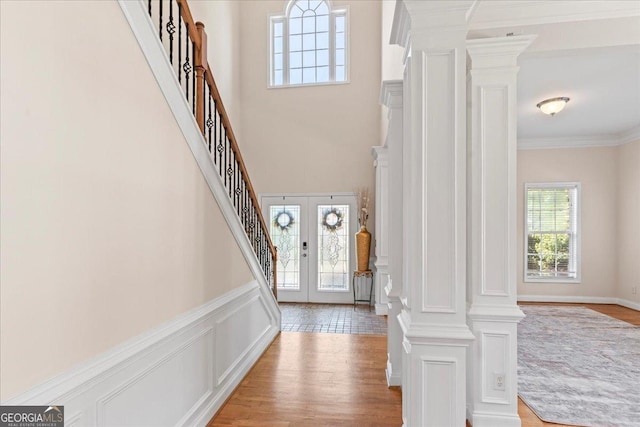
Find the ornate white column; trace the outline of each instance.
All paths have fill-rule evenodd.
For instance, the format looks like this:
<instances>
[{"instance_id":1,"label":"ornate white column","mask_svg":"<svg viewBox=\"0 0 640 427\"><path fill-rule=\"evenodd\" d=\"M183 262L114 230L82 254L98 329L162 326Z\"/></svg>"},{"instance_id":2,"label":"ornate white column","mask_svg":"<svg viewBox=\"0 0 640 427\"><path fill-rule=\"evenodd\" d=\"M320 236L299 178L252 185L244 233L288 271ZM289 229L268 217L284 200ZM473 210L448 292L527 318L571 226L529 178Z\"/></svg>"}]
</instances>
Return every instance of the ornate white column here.
<instances>
[{"instance_id":1,"label":"ornate white column","mask_svg":"<svg viewBox=\"0 0 640 427\"><path fill-rule=\"evenodd\" d=\"M405 274L403 278L402 310L399 319L403 334L403 417L405 426L427 427L464 426L466 415L466 367L468 346L474 338L466 323L466 77L466 45L467 23L474 1L432 1L404 0L397 3L392 40L409 50L405 80L405 98L410 102L403 126L408 133L404 139L404 168L403 209L407 213L405 227L406 244L404 254Z\"/></svg>"},{"instance_id":2,"label":"ornate white column","mask_svg":"<svg viewBox=\"0 0 640 427\"><path fill-rule=\"evenodd\" d=\"M398 319L402 306L400 298L402 288L403 226L402 200L403 178L402 171L403 153L402 149L403 141L403 96L403 82L399 80L383 81L380 102L387 107L389 124L385 142L388 152L389 193L388 198L388 221L387 221L389 241L388 266L389 277L384 290L388 300L388 319L387 336L388 340L387 381L389 386L401 386L402 333Z\"/></svg>"},{"instance_id":3,"label":"ornate white column","mask_svg":"<svg viewBox=\"0 0 640 427\"><path fill-rule=\"evenodd\" d=\"M375 299L374 297L376 314L381 315L387 315L387 298L384 288L389 278L388 265L389 237L389 179L388 156L388 149L386 145L372 147L372 154L374 158L375 174L375 234L376 238L375 245L375 263L376 271L374 287Z\"/></svg>"},{"instance_id":4,"label":"ornate white column","mask_svg":"<svg viewBox=\"0 0 640 427\"><path fill-rule=\"evenodd\" d=\"M518 55L528 47L536 36L516 36L471 40L466 43L471 60L469 92L471 97L470 132L469 146L470 158L468 169L470 187L468 200L469 212L469 244L468 273L470 289L468 319L469 325L476 338L469 356L468 417L474 427L517 427L521 425L517 410L517 324L524 315L517 306L516 293L516 204L517 106L516 99Z\"/></svg>"}]
</instances>

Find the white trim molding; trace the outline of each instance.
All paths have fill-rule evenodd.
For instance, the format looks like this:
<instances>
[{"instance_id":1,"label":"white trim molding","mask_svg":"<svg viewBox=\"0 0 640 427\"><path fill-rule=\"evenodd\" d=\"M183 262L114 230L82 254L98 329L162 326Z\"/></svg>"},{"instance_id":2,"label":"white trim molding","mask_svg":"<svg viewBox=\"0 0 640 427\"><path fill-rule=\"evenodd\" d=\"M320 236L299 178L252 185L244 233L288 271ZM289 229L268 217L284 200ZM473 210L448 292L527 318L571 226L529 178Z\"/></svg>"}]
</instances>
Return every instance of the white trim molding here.
<instances>
[{"instance_id":1,"label":"white trim molding","mask_svg":"<svg viewBox=\"0 0 640 427\"><path fill-rule=\"evenodd\" d=\"M630 142L640 140L640 125L618 134L587 136L560 137L554 138L520 138L518 141L518 150L549 149L583 148L598 147L613 147L623 145Z\"/></svg>"},{"instance_id":2,"label":"white trim molding","mask_svg":"<svg viewBox=\"0 0 640 427\"><path fill-rule=\"evenodd\" d=\"M3 401L1 405L34 405L53 404L64 405L69 418L68 425L98 426L175 425L183 426L205 425L219 409L280 331L280 316L270 310L270 303L256 281L252 281L180 316L140 335L10 400Z\"/></svg>"},{"instance_id":3,"label":"white trim molding","mask_svg":"<svg viewBox=\"0 0 640 427\"><path fill-rule=\"evenodd\" d=\"M579 303L602 304L614 304L639 311L640 311L640 302L636 302L614 297L603 297L581 296L566 296L544 295L518 295L518 302L538 302L561 303Z\"/></svg>"},{"instance_id":4,"label":"white trim molding","mask_svg":"<svg viewBox=\"0 0 640 427\"><path fill-rule=\"evenodd\" d=\"M469 25L472 30L546 24L581 21L610 18L616 18L640 15L640 6L639 2L614 0L578 2L571 0L507 0L500 1L481 1Z\"/></svg>"}]
</instances>

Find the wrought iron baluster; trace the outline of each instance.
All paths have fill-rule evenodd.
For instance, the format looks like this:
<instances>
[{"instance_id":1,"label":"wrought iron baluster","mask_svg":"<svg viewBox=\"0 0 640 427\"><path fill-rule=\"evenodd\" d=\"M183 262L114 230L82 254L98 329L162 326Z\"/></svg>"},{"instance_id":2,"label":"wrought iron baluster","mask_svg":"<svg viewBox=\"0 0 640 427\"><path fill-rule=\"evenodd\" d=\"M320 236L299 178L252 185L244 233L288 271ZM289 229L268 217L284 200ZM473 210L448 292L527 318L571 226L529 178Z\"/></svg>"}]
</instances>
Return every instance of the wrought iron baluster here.
<instances>
[{"instance_id":1,"label":"wrought iron baluster","mask_svg":"<svg viewBox=\"0 0 640 427\"><path fill-rule=\"evenodd\" d=\"M228 147L226 135L226 126L222 128L225 134L224 137L224 144L225 148L224 155L224 163L225 167L224 172L224 179L225 189L227 186L227 182L226 165L229 163L227 162L228 156Z\"/></svg>"},{"instance_id":2,"label":"wrought iron baluster","mask_svg":"<svg viewBox=\"0 0 640 427\"><path fill-rule=\"evenodd\" d=\"M240 179L239 172L240 174L237 158L236 158L234 166L235 166L235 171L234 176L235 174L234 196L234 205L235 205L238 216L240 215L240 205L239 198L241 190L240 187Z\"/></svg>"},{"instance_id":3,"label":"wrought iron baluster","mask_svg":"<svg viewBox=\"0 0 640 427\"><path fill-rule=\"evenodd\" d=\"M183 70L185 73L185 93L187 101L189 100L189 74L192 68L190 63L189 52L189 45L190 41L189 34L189 29L187 24L185 21L185 34L186 32L185 41L185 62L183 66Z\"/></svg>"},{"instance_id":4,"label":"wrought iron baluster","mask_svg":"<svg viewBox=\"0 0 640 427\"><path fill-rule=\"evenodd\" d=\"M232 197L233 189L233 170L232 165L234 153L232 149L231 142L227 134L227 139L229 143L228 145L229 149L229 155L226 172L228 177L228 184L229 198L233 201Z\"/></svg>"},{"instance_id":5,"label":"wrought iron baluster","mask_svg":"<svg viewBox=\"0 0 640 427\"><path fill-rule=\"evenodd\" d=\"M196 104L197 100L196 91L196 76L194 73L194 76L192 80L192 109L194 116L196 113ZM195 61L196 54L195 56L195 43L191 43L192 49L192 57Z\"/></svg>"},{"instance_id":6,"label":"wrought iron baluster","mask_svg":"<svg viewBox=\"0 0 640 427\"><path fill-rule=\"evenodd\" d=\"M178 3L178 68L178 79L181 84L181 80L182 52L182 39L181 41L182 35L182 15L181 13L182 7L180 3Z\"/></svg>"},{"instance_id":7,"label":"wrought iron baluster","mask_svg":"<svg viewBox=\"0 0 640 427\"><path fill-rule=\"evenodd\" d=\"M167 31L169 35L169 50L170 62L173 66L173 46L174 34L176 29L173 20L173 0L169 0L169 20L166 26Z\"/></svg>"},{"instance_id":8,"label":"wrought iron baluster","mask_svg":"<svg viewBox=\"0 0 640 427\"><path fill-rule=\"evenodd\" d=\"M211 153L212 147L212 140L211 142L212 134L212 128L214 124L214 121L212 120L211 111L211 101L210 90L208 84L205 84L205 99L207 100L208 104L208 116L206 124L207 124L208 130L208 148L210 153ZM214 154L214 158L215 160L215 156Z\"/></svg>"},{"instance_id":9,"label":"wrought iron baluster","mask_svg":"<svg viewBox=\"0 0 640 427\"><path fill-rule=\"evenodd\" d=\"M152 0L148 0L148 12L150 17L152 17Z\"/></svg>"},{"instance_id":10,"label":"wrought iron baluster","mask_svg":"<svg viewBox=\"0 0 640 427\"><path fill-rule=\"evenodd\" d=\"M163 8L163 1L161 0L159 0L159 24L158 31L160 40L162 43L162 28L163 28L162 24L163 18L162 20Z\"/></svg>"},{"instance_id":11,"label":"wrought iron baluster","mask_svg":"<svg viewBox=\"0 0 640 427\"><path fill-rule=\"evenodd\" d=\"M218 164L219 174L222 178L222 164L223 166L222 159L223 146L222 143L222 136L223 126L220 114L219 114L216 106L216 114L218 118L218 145L219 159Z\"/></svg>"}]
</instances>

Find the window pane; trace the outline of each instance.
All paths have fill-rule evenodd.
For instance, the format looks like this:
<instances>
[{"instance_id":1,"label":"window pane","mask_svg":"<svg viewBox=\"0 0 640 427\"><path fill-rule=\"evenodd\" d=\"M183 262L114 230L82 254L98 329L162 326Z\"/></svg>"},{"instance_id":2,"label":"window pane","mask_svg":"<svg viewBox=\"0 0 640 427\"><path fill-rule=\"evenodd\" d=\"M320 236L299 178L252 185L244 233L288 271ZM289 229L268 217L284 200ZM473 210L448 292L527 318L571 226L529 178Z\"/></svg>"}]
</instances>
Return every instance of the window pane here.
<instances>
[{"instance_id":1,"label":"window pane","mask_svg":"<svg viewBox=\"0 0 640 427\"><path fill-rule=\"evenodd\" d=\"M282 37L275 37L274 40L274 53L281 53L282 51Z\"/></svg>"},{"instance_id":2,"label":"window pane","mask_svg":"<svg viewBox=\"0 0 640 427\"><path fill-rule=\"evenodd\" d=\"M306 67L312 67L316 65L315 51L304 51L303 54L303 66Z\"/></svg>"},{"instance_id":3,"label":"window pane","mask_svg":"<svg viewBox=\"0 0 640 427\"><path fill-rule=\"evenodd\" d=\"M300 18L296 18L294 19L290 19L289 22L289 34L291 35L300 34L302 31L302 19Z\"/></svg>"},{"instance_id":4,"label":"window pane","mask_svg":"<svg viewBox=\"0 0 640 427\"><path fill-rule=\"evenodd\" d=\"M337 49L344 48L345 46L345 42L344 33L337 33L336 36L336 47Z\"/></svg>"},{"instance_id":5,"label":"window pane","mask_svg":"<svg viewBox=\"0 0 640 427\"><path fill-rule=\"evenodd\" d=\"M296 5L303 11L307 11L305 10L309 9L309 1L307 0L298 0L296 3Z\"/></svg>"},{"instance_id":6,"label":"window pane","mask_svg":"<svg viewBox=\"0 0 640 427\"><path fill-rule=\"evenodd\" d=\"M315 67L313 68L304 68L303 71L303 83L312 83L316 82L315 75Z\"/></svg>"},{"instance_id":7,"label":"window pane","mask_svg":"<svg viewBox=\"0 0 640 427\"><path fill-rule=\"evenodd\" d=\"M329 47L329 33L327 32L326 32L317 33L316 39L317 41L317 46L315 46L319 49L328 49Z\"/></svg>"},{"instance_id":8,"label":"window pane","mask_svg":"<svg viewBox=\"0 0 640 427\"><path fill-rule=\"evenodd\" d=\"M282 59L283 55L281 54L275 54L274 57L274 70L282 70L283 66L283 62Z\"/></svg>"},{"instance_id":9,"label":"window pane","mask_svg":"<svg viewBox=\"0 0 640 427\"><path fill-rule=\"evenodd\" d=\"M326 2L322 1L318 3L320 4L319 5L315 10L315 11L318 16L323 15L328 15L329 11Z\"/></svg>"},{"instance_id":10,"label":"window pane","mask_svg":"<svg viewBox=\"0 0 640 427\"><path fill-rule=\"evenodd\" d=\"M316 51L317 53L317 65L320 66L328 66L329 64L329 55L328 50L324 49L326 50L320 50Z\"/></svg>"},{"instance_id":11,"label":"window pane","mask_svg":"<svg viewBox=\"0 0 640 427\"><path fill-rule=\"evenodd\" d=\"M327 15L323 16L318 16L316 19L316 31L321 32L325 32L329 31L329 17L330 16Z\"/></svg>"},{"instance_id":12,"label":"window pane","mask_svg":"<svg viewBox=\"0 0 640 427\"><path fill-rule=\"evenodd\" d=\"M335 59L336 61L336 65L345 65L345 53L344 49L337 49L336 51L336 55Z\"/></svg>"},{"instance_id":13,"label":"window pane","mask_svg":"<svg viewBox=\"0 0 640 427\"><path fill-rule=\"evenodd\" d=\"M336 72L335 81L345 81L345 67L343 66L336 66Z\"/></svg>"},{"instance_id":14,"label":"window pane","mask_svg":"<svg viewBox=\"0 0 640 427\"><path fill-rule=\"evenodd\" d=\"M302 36L298 35L294 35L296 36L290 36L289 41L289 47L290 51L301 51L302 49Z\"/></svg>"},{"instance_id":15,"label":"window pane","mask_svg":"<svg viewBox=\"0 0 640 427\"><path fill-rule=\"evenodd\" d=\"M309 8L313 10L316 10L323 2L319 0L310 0L309 3Z\"/></svg>"},{"instance_id":16,"label":"window pane","mask_svg":"<svg viewBox=\"0 0 640 427\"><path fill-rule=\"evenodd\" d=\"M349 256L350 252L349 243L350 232L349 227L349 205L319 205L317 210L318 220L318 263L317 268L318 272L317 291L324 291L349 290Z\"/></svg>"},{"instance_id":17,"label":"window pane","mask_svg":"<svg viewBox=\"0 0 640 427\"><path fill-rule=\"evenodd\" d=\"M289 63L290 68L301 68L302 66L302 53L300 52L295 52L290 54L289 59L290 57L290 65Z\"/></svg>"},{"instance_id":18,"label":"window pane","mask_svg":"<svg viewBox=\"0 0 640 427\"><path fill-rule=\"evenodd\" d=\"M290 13L290 17L293 18L301 17L303 12L303 9L296 5L297 6L293 6Z\"/></svg>"},{"instance_id":19,"label":"window pane","mask_svg":"<svg viewBox=\"0 0 640 427\"><path fill-rule=\"evenodd\" d=\"M315 16L305 16L303 19L303 33L313 33L316 31L316 27Z\"/></svg>"},{"instance_id":20,"label":"window pane","mask_svg":"<svg viewBox=\"0 0 640 427\"><path fill-rule=\"evenodd\" d=\"M315 41L315 34L307 34L303 35L303 49L306 50L313 50L316 48Z\"/></svg>"},{"instance_id":21,"label":"window pane","mask_svg":"<svg viewBox=\"0 0 640 427\"><path fill-rule=\"evenodd\" d=\"M277 70L274 74L274 85L282 85L283 83L283 71L281 70Z\"/></svg>"},{"instance_id":22,"label":"window pane","mask_svg":"<svg viewBox=\"0 0 640 427\"><path fill-rule=\"evenodd\" d=\"M280 22L278 22L274 24L274 36L279 37L280 37L284 34L282 34L283 30L283 24Z\"/></svg>"},{"instance_id":23,"label":"window pane","mask_svg":"<svg viewBox=\"0 0 640 427\"><path fill-rule=\"evenodd\" d=\"M337 16L336 19L336 32L344 32L345 30L345 17L343 16Z\"/></svg>"},{"instance_id":24,"label":"window pane","mask_svg":"<svg viewBox=\"0 0 640 427\"><path fill-rule=\"evenodd\" d=\"M328 82L329 80L329 68L328 66L324 66L322 67L318 67L317 70L317 82Z\"/></svg>"},{"instance_id":25,"label":"window pane","mask_svg":"<svg viewBox=\"0 0 640 427\"><path fill-rule=\"evenodd\" d=\"M302 69L298 68L296 69L292 69L290 70L290 74L289 83L292 84L301 84L302 82Z\"/></svg>"},{"instance_id":26,"label":"window pane","mask_svg":"<svg viewBox=\"0 0 640 427\"><path fill-rule=\"evenodd\" d=\"M300 288L300 269L299 262L300 258L299 254L300 242L300 205L292 206L271 206L269 212L271 221L270 232L272 240L278 248L278 260L276 265L278 284L278 288L296 290Z\"/></svg>"}]
</instances>

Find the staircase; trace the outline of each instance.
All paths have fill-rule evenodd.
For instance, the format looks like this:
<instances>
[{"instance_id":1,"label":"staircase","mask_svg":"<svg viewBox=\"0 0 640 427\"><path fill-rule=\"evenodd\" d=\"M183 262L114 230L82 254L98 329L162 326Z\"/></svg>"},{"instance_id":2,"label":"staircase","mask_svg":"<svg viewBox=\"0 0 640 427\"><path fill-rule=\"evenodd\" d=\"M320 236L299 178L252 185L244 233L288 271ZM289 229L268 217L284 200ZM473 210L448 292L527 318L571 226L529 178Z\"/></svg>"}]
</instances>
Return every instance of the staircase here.
<instances>
[{"instance_id":1,"label":"staircase","mask_svg":"<svg viewBox=\"0 0 640 427\"><path fill-rule=\"evenodd\" d=\"M217 201L221 205L234 234L238 231L228 216L229 209L224 209L225 205L232 207L235 216L260 268L261 272L273 295L277 298L276 269L277 252L270 238L269 231L262 214L233 130L207 59L207 35L203 23L194 21L187 0L144 0L149 21L158 34L154 44L160 44L166 53L165 58L155 58L160 62L165 62L164 67L168 64L173 71L173 76L162 75L161 67L154 66L148 52L144 52L161 87L162 82L173 78L175 87L180 89L182 102L187 104L198 128L200 141L206 152L209 165L199 164L205 175L212 165L217 175L218 189L224 189L224 195L212 188ZM132 27L144 50L143 40L145 36ZM162 88L166 98L175 97L176 93L168 94L166 88ZM178 114L174 108L174 115L180 121ZM196 155L197 162L202 160Z\"/></svg>"}]
</instances>

